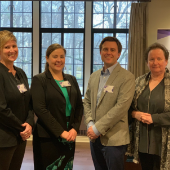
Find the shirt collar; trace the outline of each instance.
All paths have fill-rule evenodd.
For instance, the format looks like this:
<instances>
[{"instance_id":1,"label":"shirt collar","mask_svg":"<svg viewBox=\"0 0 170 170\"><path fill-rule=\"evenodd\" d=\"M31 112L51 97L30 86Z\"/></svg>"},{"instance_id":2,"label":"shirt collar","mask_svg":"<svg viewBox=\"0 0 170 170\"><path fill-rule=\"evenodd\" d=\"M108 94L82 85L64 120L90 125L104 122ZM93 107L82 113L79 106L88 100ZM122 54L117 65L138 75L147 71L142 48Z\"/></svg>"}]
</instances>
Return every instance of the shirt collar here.
<instances>
[{"instance_id":1,"label":"shirt collar","mask_svg":"<svg viewBox=\"0 0 170 170\"><path fill-rule=\"evenodd\" d=\"M104 73L106 74L109 73L109 76L117 65L118 63L117 61L117 63L110 67L105 70L105 72L104 72L102 68L101 73L102 76Z\"/></svg>"}]
</instances>

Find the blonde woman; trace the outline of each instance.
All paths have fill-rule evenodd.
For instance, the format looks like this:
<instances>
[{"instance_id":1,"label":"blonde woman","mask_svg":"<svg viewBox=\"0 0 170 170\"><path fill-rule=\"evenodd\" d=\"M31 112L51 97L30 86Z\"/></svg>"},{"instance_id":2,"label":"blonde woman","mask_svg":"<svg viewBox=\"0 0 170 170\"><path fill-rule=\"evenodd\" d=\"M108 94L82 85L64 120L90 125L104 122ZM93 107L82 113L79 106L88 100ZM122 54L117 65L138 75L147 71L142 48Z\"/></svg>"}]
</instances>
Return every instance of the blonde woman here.
<instances>
[{"instance_id":1,"label":"blonde woman","mask_svg":"<svg viewBox=\"0 0 170 170\"><path fill-rule=\"evenodd\" d=\"M19 170L21 166L24 154L25 153L26 141L30 136L32 132L33 120L33 113L32 108L30 102L30 96L28 81L26 75L23 70L13 65L18 56L18 50L16 37L12 33L8 31L4 30L5 31L0 31L0 170Z\"/></svg>"}]
</instances>

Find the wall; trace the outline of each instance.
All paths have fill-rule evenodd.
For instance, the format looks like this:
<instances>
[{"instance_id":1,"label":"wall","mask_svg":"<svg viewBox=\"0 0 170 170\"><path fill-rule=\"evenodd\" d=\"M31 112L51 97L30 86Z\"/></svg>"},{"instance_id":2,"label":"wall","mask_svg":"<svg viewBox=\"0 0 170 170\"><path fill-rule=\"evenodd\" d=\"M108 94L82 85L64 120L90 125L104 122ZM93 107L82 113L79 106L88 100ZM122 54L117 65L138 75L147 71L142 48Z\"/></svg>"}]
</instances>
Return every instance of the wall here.
<instances>
[{"instance_id":1,"label":"wall","mask_svg":"<svg viewBox=\"0 0 170 170\"><path fill-rule=\"evenodd\" d=\"M148 6L148 10L147 31L147 46L148 46L157 41L157 29L170 29L170 0L151 0L151 1Z\"/></svg>"},{"instance_id":2,"label":"wall","mask_svg":"<svg viewBox=\"0 0 170 170\"><path fill-rule=\"evenodd\" d=\"M170 29L170 0L150 0L152 1L148 3L147 14L147 47L152 44L156 42L157 40L157 29ZM148 68L146 65L146 72L148 72Z\"/></svg>"}]
</instances>

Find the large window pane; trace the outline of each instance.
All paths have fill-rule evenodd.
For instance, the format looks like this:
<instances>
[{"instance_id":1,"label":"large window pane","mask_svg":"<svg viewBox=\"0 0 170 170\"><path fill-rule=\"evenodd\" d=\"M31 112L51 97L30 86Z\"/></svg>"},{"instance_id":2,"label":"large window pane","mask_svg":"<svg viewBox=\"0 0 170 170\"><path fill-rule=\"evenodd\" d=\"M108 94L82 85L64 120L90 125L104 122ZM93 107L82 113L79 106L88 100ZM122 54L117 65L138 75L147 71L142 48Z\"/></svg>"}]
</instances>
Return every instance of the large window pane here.
<instances>
[{"instance_id":1,"label":"large window pane","mask_svg":"<svg viewBox=\"0 0 170 170\"><path fill-rule=\"evenodd\" d=\"M130 13L131 3L127 2L128 1L123 2L115 1L96 1L98 2L93 2L93 28L129 28L129 19Z\"/></svg>"},{"instance_id":2,"label":"large window pane","mask_svg":"<svg viewBox=\"0 0 170 170\"><path fill-rule=\"evenodd\" d=\"M118 60L118 61L121 65L123 68L127 69L128 61L128 34L122 33L117 33L116 36L116 38L118 38L122 45L122 50L121 55Z\"/></svg>"},{"instance_id":3,"label":"large window pane","mask_svg":"<svg viewBox=\"0 0 170 170\"><path fill-rule=\"evenodd\" d=\"M29 84L31 84L32 72L32 33L20 32L14 32L12 33L16 36L17 40L17 43L19 51L18 57L16 61L15 60L15 64L18 68L19 67L24 70L29 80Z\"/></svg>"},{"instance_id":4,"label":"large window pane","mask_svg":"<svg viewBox=\"0 0 170 170\"><path fill-rule=\"evenodd\" d=\"M131 3L127 2L117 2L117 8L116 23L116 28L129 28L129 24L130 20L129 20L131 5Z\"/></svg>"},{"instance_id":5,"label":"large window pane","mask_svg":"<svg viewBox=\"0 0 170 170\"><path fill-rule=\"evenodd\" d=\"M84 28L84 1L79 2L73 1L42 1L41 4L41 28Z\"/></svg>"},{"instance_id":6,"label":"large window pane","mask_svg":"<svg viewBox=\"0 0 170 170\"><path fill-rule=\"evenodd\" d=\"M51 12L51 1L41 1L41 12Z\"/></svg>"},{"instance_id":7,"label":"large window pane","mask_svg":"<svg viewBox=\"0 0 170 170\"><path fill-rule=\"evenodd\" d=\"M99 46L103 38L109 36L113 36L113 33L95 33L94 36L93 51L93 72L98 70L99 69L103 67L103 63L101 59Z\"/></svg>"},{"instance_id":8,"label":"large window pane","mask_svg":"<svg viewBox=\"0 0 170 170\"><path fill-rule=\"evenodd\" d=\"M17 27L28 28L32 28L32 1L0 1L0 9L1 9L0 13L1 19L0 26L3 27Z\"/></svg>"},{"instance_id":9,"label":"large window pane","mask_svg":"<svg viewBox=\"0 0 170 170\"><path fill-rule=\"evenodd\" d=\"M10 7L10 1L0 1L1 5L1 13L6 12L10 12L9 5Z\"/></svg>"},{"instance_id":10,"label":"large window pane","mask_svg":"<svg viewBox=\"0 0 170 170\"><path fill-rule=\"evenodd\" d=\"M49 45L53 44L54 43L58 43L62 45L66 50L66 56L64 72L68 74L74 75L78 81L81 92L83 95L83 74L84 62L83 64L84 58L84 31L85 33L84 26L84 15L85 11L84 9L85 5L84 1L43 1L40 3L41 15L41 24L42 32L40 28L40 31L42 36L41 51L41 71L44 71L46 61L45 57L45 53ZM53 28L57 28L56 33ZM45 29L45 34L44 32Z\"/></svg>"},{"instance_id":11,"label":"large window pane","mask_svg":"<svg viewBox=\"0 0 170 170\"><path fill-rule=\"evenodd\" d=\"M64 47L66 50L66 62L64 72L68 74L71 74L75 76L77 80L82 80L77 82L79 82L79 87L81 91L82 95L83 93L83 82L82 84L83 78L83 60L84 48L83 50L84 44L84 34L82 33L64 33Z\"/></svg>"},{"instance_id":12,"label":"large window pane","mask_svg":"<svg viewBox=\"0 0 170 170\"><path fill-rule=\"evenodd\" d=\"M52 24L51 17L51 13L42 13L41 16L41 27L44 28L51 28L51 22Z\"/></svg>"},{"instance_id":13,"label":"large window pane","mask_svg":"<svg viewBox=\"0 0 170 170\"><path fill-rule=\"evenodd\" d=\"M107 37L108 36L113 36L113 34L111 33L96 33L94 34L93 55L93 72L98 70L98 69L102 68L103 64L102 60L101 59L100 53L99 46L103 38ZM120 58L119 57L118 61L121 65L123 68L127 69L128 59L128 34L124 33L117 33L116 36L116 38L118 38L122 45L122 50Z\"/></svg>"},{"instance_id":14,"label":"large window pane","mask_svg":"<svg viewBox=\"0 0 170 170\"><path fill-rule=\"evenodd\" d=\"M52 44L56 43L61 44L61 33L42 33L42 39L41 54L41 71L42 73L45 69L46 57L45 59L46 55L46 51L48 47Z\"/></svg>"},{"instance_id":15,"label":"large window pane","mask_svg":"<svg viewBox=\"0 0 170 170\"><path fill-rule=\"evenodd\" d=\"M93 3L93 27L92 31L94 39L93 40L93 53L92 68L93 72L101 68L102 68L103 64L100 54L99 47L98 47L103 38L107 36L113 36L117 37L120 41L122 45L122 50L121 55L118 60L118 61L121 65L123 68L127 69L128 59L128 32L130 20L131 2L125 1L96 1L94 2ZM108 32L114 32L109 34L103 33L98 33L99 31L104 32L105 32L107 28Z\"/></svg>"}]
</instances>

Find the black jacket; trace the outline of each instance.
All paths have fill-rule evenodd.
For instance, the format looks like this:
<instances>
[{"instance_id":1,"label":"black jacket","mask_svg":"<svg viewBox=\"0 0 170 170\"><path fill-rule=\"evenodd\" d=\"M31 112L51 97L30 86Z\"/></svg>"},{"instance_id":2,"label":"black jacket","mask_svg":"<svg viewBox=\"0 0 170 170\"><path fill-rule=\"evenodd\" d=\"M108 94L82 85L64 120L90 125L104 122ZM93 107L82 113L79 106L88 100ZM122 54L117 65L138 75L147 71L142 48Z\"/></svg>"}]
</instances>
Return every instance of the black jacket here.
<instances>
[{"instance_id":1,"label":"black jacket","mask_svg":"<svg viewBox=\"0 0 170 170\"><path fill-rule=\"evenodd\" d=\"M75 77L63 73L64 80L68 80L70 82L71 86L67 88L68 93L71 105L72 105L72 109L68 129L67 126L67 122L65 110L66 108L66 101L64 96L60 88L55 81L51 74L49 70L41 74L45 77L43 82L42 80L41 80L39 75L34 76L33 79L31 87L32 98L33 102L33 107L34 111L38 118L38 119L35 130L38 132L38 136L41 137L53 138L58 137L62 134L65 129L67 131L73 128L78 132L79 128L81 121L83 112L83 108L82 99L78 84Z\"/></svg>"},{"instance_id":2,"label":"black jacket","mask_svg":"<svg viewBox=\"0 0 170 170\"><path fill-rule=\"evenodd\" d=\"M26 122L33 126L34 121L34 117L31 105L31 97L29 89L28 81L25 73L23 70L19 68L14 66L16 73L19 78L21 83L23 83L26 87L27 88L27 92L21 94L17 87L17 83L15 77L10 73L8 68L1 63L0 64L0 147L8 147L17 145L18 142L22 140L20 136L20 132L25 130L23 129L26 129L20 125Z\"/></svg>"}]
</instances>

